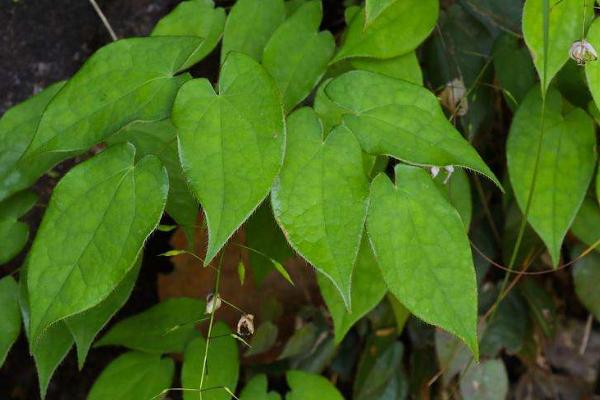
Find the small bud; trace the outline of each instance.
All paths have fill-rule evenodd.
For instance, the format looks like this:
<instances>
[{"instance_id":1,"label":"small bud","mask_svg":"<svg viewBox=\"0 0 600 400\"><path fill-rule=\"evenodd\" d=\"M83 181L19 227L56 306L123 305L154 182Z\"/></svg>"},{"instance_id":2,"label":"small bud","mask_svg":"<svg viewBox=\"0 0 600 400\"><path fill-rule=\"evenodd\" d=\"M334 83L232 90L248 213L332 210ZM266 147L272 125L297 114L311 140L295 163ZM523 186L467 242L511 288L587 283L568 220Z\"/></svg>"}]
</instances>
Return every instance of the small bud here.
<instances>
[{"instance_id":1,"label":"small bud","mask_svg":"<svg viewBox=\"0 0 600 400\"><path fill-rule=\"evenodd\" d=\"M446 84L446 86L440 95L440 99L445 108L446 108L453 114L460 116L466 115L468 111L468 101L466 97L467 91L464 82L460 79L456 78Z\"/></svg>"},{"instance_id":2,"label":"small bud","mask_svg":"<svg viewBox=\"0 0 600 400\"><path fill-rule=\"evenodd\" d=\"M207 300L205 313L207 314L211 314L220 308L222 304L222 302L218 294L216 296L212 293L210 293L209 295L208 293L206 300Z\"/></svg>"},{"instance_id":3,"label":"small bud","mask_svg":"<svg viewBox=\"0 0 600 400\"><path fill-rule=\"evenodd\" d=\"M444 169L447 173L447 175L444 181L443 180L443 184L447 184L452 175L454 171L454 167L450 165L445 167L444 168Z\"/></svg>"},{"instance_id":4,"label":"small bud","mask_svg":"<svg viewBox=\"0 0 600 400\"><path fill-rule=\"evenodd\" d=\"M440 171L440 168L436 166L432 166L430 169L431 174L432 178L436 178Z\"/></svg>"},{"instance_id":5,"label":"small bud","mask_svg":"<svg viewBox=\"0 0 600 400\"><path fill-rule=\"evenodd\" d=\"M251 314L244 314L239 320L237 326L237 331L238 335L242 336L246 336L253 335L254 333L254 316Z\"/></svg>"},{"instance_id":6,"label":"small bud","mask_svg":"<svg viewBox=\"0 0 600 400\"><path fill-rule=\"evenodd\" d=\"M576 61L578 65L583 65L588 62L597 60L598 56L597 52L590 43L584 39L573 43L569 51L570 58Z\"/></svg>"}]
</instances>

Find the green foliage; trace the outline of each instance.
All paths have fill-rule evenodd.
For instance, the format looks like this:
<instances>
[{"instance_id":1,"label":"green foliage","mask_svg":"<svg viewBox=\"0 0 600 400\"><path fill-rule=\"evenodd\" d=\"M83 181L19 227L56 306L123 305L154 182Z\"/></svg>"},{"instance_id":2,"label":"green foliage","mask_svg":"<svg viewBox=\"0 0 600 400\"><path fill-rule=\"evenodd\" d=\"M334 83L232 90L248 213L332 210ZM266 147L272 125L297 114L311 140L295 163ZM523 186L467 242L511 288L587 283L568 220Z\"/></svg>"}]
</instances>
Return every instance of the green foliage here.
<instances>
[{"instance_id":1,"label":"green foliage","mask_svg":"<svg viewBox=\"0 0 600 400\"><path fill-rule=\"evenodd\" d=\"M378 175L373 182L367 223L369 236L384 279L390 290L413 314L426 321L450 331L462 339L477 357L478 351L476 326L477 320L477 295L473 263L463 223L458 213L447 201L423 169L400 165L395 168L395 185L383 174Z\"/></svg>"},{"instance_id":2,"label":"green foliage","mask_svg":"<svg viewBox=\"0 0 600 400\"><path fill-rule=\"evenodd\" d=\"M345 109L347 113L343 115L344 125L354 133L367 153L377 155L388 155L412 164L438 166L454 165L464 167L482 173L499 186L501 186L493 174L474 149L446 119L435 97L427 90L411 83L364 71L351 71L340 76L327 85L325 92L330 99Z\"/></svg>"},{"instance_id":3,"label":"green foliage","mask_svg":"<svg viewBox=\"0 0 600 400\"><path fill-rule=\"evenodd\" d=\"M35 205L37 198L32 192L24 191L16 194L5 200L0 203L0 242L3 243L0 253L0 264L8 262L18 254L24 247L29 237L29 225L17 220L26 213Z\"/></svg>"},{"instance_id":4,"label":"green foliage","mask_svg":"<svg viewBox=\"0 0 600 400\"><path fill-rule=\"evenodd\" d=\"M550 342L559 331L558 302L572 304L568 293L553 293L569 285L507 274L501 284L488 269L532 268L537 275L559 265L563 248L572 254L575 292L583 306L600 319L597 248L600 236L600 176L597 159L596 126L600 101L600 63L587 56L584 67L577 65L574 43L584 39L600 51L600 28L590 0L486 0L443 2L432 0L353 0L334 14L318 0L238 0L230 7L216 7L212 0L186 0L158 22L150 37L118 40L99 49L69 81L57 83L6 112L0 120L0 261L10 274L0 280L0 366L23 329L38 372L40 394L44 398L52 375L75 343L81 369L91 347L121 346L130 350L109 363L90 390L89 400L163 398L177 381L184 399L228 400L238 392L241 400L341 400L337 383L356 399L373 400L444 397L450 384L464 399L501 400L510 392L503 354L525 365L543 352L533 332ZM214 290L212 301L173 296L109 325L134 291L141 270L145 242L156 229L166 236L179 227L187 235L189 247L158 250L160 257L185 257L199 264L176 270L217 277L198 290ZM286 373L289 393L269 392L269 378ZM295 286L265 285L274 269ZM217 83L195 75L212 67L220 70ZM30 225L42 214L42 221L26 254ZM279 311L257 310L263 300L276 302ZM242 306L225 297L241 286ZM300 294L307 300L283 305L276 301ZM316 285L308 271L297 267L304 261L316 270ZM440 369L439 391L428 384ZM505 179L506 194L492 169ZM96 336L108 325L108 331L95 343ZM175 221L162 220L164 211Z\"/></svg>"},{"instance_id":5,"label":"green foliage","mask_svg":"<svg viewBox=\"0 0 600 400\"><path fill-rule=\"evenodd\" d=\"M283 161L285 134L282 107L276 85L264 69L249 57L239 53L234 53L228 57L222 69L219 81L219 94L215 93L209 81L205 79L191 80L181 88L174 105L173 120L178 129L181 162L191 188L199 200L206 215L209 237L209 242L205 263L209 263L230 237L258 206L268 193ZM258 97L260 102L254 101Z\"/></svg>"},{"instance_id":6,"label":"green foliage","mask_svg":"<svg viewBox=\"0 0 600 400\"><path fill-rule=\"evenodd\" d=\"M152 32L151 36L195 36L202 39L194 50L183 63L180 68L185 69L202 60L216 47L222 36L226 19L225 10L219 7L215 8L212 0L189 0L182 2L169 14L159 21Z\"/></svg>"},{"instance_id":7,"label":"green foliage","mask_svg":"<svg viewBox=\"0 0 600 400\"><path fill-rule=\"evenodd\" d=\"M173 360L156 355L136 352L128 352L115 359L104 369L93 386L87 398L91 400L103 400L107 399L124 400L145 400L153 398L158 395L170 386L174 373L174 364Z\"/></svg>"},{"instance_id":8,"label":"green foliage","mask_svg":"<svg viewBox=\"0 0 600 400\"><path fill-rule=\"evenodd\" d=\"M508 392L508 378L505 366L502 360L487 360L481 363L472 363L460 379L460 392L465 400L501 400L506 399Z\"/></svg>"},{"instance_id":9,"label":"green foliage","mask_svg":"<svg viewBox=\"0 0 600 400\"><path fill-rule=\"evenodd\" d=\"M368 204L368 181L362 169L362 155L359 143L349 131L341 127L334 129L324 141L322 127L315 112L309 108L302 108L288 118L287 157L273 189L272 202L276 217L293 247L333 283L340 292L347 307L351 306L350 294L352 270L359 250Z\"/></svg>"},{"instance_id":10,"label":"green foliage","mask_svg":"<svg viewBox=\"0 0 600 400\"><path fill-rule=\"evenodd\" d=\"M157 159L149 155L135 164L135 150L131 144L116 145L71 170L61 181L55 190L31 249L27 263L29 302L31 313L30 331L33 349L45 330L52 324L93 307L106 298L123 279L133 266L145 239L156 226L164 208L168 187L166 172Z\"/></svg>"},{"instance_id":11,"label":"green foliage","mask_svg":"<svg viewBox=\"0 0 600 400\"><path fill-rule=\"evenodd\" d=\"M182 297L166 300L140 313L121 321L112 327L101 339L97 341L96 346L119 345L135 350L151 353L157 353L182 352L190 340L199 335L195 328L195 323L202 320L204 309L204 301Z\"/></svg>"},{"instance_id":12,"label":"green foliage","mask_svg":"<svg viewBox=\"0 0 600 400\"><path fill-rule=\"evenodd\" d=\"M0 309L2 309L3 317L0 323L0 367L3 363L11 347L18 337L21 329L21 318L20 309L18 301L19 293L18 283L10 276L0 279Z\"/></svg>"},{"instance_id":13,"label":"green foliage","mask_svg":"<svg viewBox=\"0 0 600 400\"><path fill-rule=\"evenodd\" d=\"M332 384L321 376L316 375L300 371L288 371L286 374L287 380L291 390L286 397L286 400L343 400L342 396Z\"/></svg>"},{"instance_id":14,"label":"green foliage","mask_svg":"<svg viewBox=\"0 0 600 400\"><path fill-rule=\"evenodd\" d=\"M201 397L206 400L227 400L231 398L226 389L230 392L234 391L237 383L239 366L238 351L235 339L231 336L231 332L225 324L219 322L214 327L211 334L210 343L206 357L206 364L204 364L207 347L207 340L202 337L197 338L190 342L185 351L182 372L182 386L187 389L206 390ZM194 400L199 398L198 392L186 391L183 396L185 400ZM203 365L207 365L207 369L203 369Z\"/></svg>"},{"instance_id":15,"label":"green foliage","mask_svg":"<svg viewBox=\"0 0 600 400\"><path fill-rule=\"evenodd\" d=\"M438 0L403 0L391 2L374 20L369 14L371 21L365 27L365 10L361 9L351 20L345 35L343 42L333 60L334 63L348 58L357 57L392 58L408 53L416 48L431 32L437 19L439 7Z\"/></svg>"},{"instance_id":16,"label":"green foliage","mask_svg":"<svg viewBox=\"0 0 600 400\"><path fill-rule=\"evenodd\" d=\"M596 165L596 144L593 121L583 110L575 108L562 116L560 94L554 90L548 91L545 102L545 108L542 115L542 99L539 91L535 87L529 93L515 115L507 143L507 161L510 180L516 198L521 210L525 213L529 203L528 221L547 246L555 266L559 264L561 246L565 235L575 217L589 185ZM539 165L535 183L532 182L536 158L531 155L531 149L536 149L540 145ZM539 145L542 129L544 133L543 140Z\"/></svg>"},{"instance_id":17,"label":"green foliage","mask_svg":"<svg viewBox=\"0 0 600 400\"><path fill-rule=\"evenodd\" d=\"M306 97L307 97L326 71L327 65L334 53L335 42L333 37L329 31L317 32L322 18L322 8L320 0L313 0L305 3L275 31L264 49L262 63L266 70L276 81L283 99L284 109L288 112Z\"/></svg>"},{"instance_id":18,"label":"green foliage","mask_svg":"<svg viewBox=\"0 0 600 400\"><path fill-rule=\"evenodd\" d=\"M284 2L283 0L240 0L235 3L228 16L225 26L221 52L221 64L223 64L227 56L232 52L241 52L253 58L257 61L261 60L265 46L273 33L285 19L286 13Z\"/></svg>"},{"instance_id":19,"label":"green foliage","mask_svg":"<svg viewBox=\"0 0 600 400\"><path fill-rule=\"evenodd\" d=\"M584 6L588 18L593 17L593 3L585 0L560 1L554 0L526 0L523 11L523 36L530 51L541 82L542 91L546 92L553 78L569 58L569 50L573 42L582 39L584 20ZM548 26L543 22L545 18L544 2L548 8Z\"/></svg>"},{"instance_id":20,"label":"green foliage","mask_svg":"<svg viewBox=\"0 0 600 400\"><path fill-rule=\"evenodd\" d=\"M321 275L318 276L318 282L320 289L322 295L333 320L335 337L336 343L340 343L352 326L381 301L387 290L371 248L365 234L363 239L357 256L352 278L352 282L351 313L345 306L344 301L339 292L335 287L328 279Z\"/></svg>"}]
</instances>

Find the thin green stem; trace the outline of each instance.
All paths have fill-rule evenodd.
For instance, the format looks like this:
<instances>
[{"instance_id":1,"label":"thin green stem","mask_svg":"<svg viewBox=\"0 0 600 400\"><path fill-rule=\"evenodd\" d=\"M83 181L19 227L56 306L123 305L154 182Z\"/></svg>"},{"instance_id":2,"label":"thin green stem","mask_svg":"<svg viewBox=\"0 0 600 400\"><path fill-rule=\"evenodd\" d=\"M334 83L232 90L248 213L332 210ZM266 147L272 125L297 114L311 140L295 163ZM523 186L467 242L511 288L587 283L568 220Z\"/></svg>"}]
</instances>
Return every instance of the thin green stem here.
<instances>
[{"instance_id":1,"label":"thin green stem","mask_svg":"<svg viewBox=\"0 0 600 400\"><path fill-rule=\"evenodd\" d=\"M207 335L205 348L202 365L200 382L198 390L199 390L199 399L202 400L202 389L204 382L205 374L206 376L207 363L209 348L214 322L214 319L217 307L213 307L211 311L210 320ZM224 254L222 252L216 274L215 283L215 287L214 296L219 296L220 278L223 260Z\"/></svg>"}]
</instances>

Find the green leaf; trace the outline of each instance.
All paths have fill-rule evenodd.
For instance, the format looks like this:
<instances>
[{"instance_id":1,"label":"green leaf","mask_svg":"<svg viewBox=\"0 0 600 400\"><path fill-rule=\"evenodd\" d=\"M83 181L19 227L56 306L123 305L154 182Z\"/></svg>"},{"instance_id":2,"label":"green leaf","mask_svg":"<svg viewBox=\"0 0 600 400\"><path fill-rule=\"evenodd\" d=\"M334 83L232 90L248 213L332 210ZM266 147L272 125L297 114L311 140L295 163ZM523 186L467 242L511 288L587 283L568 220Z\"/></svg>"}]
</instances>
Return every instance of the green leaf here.
<instances>
[{"instance_id":1,"label":"green leaf","mask_svg":"<svg viewBox=\"0 0 600 400\"><path fill-rule=\"evenodd\" d=\"M308 96L324 74L328 64L334 53L335 47L335 41L332 34L328 31L318 32L322 17L322 6L320 0L313 0L305 3L275 31L265 47L262 62L263 66L276 81L283 98L284 108L287 113Z\"/></svg>"},{"instance_id":2,"label":"green leaf","mask_svg":"<svg viewBox=\"0 0 600 400\"><path fill-rule=\"evenodd\" d=\"M385 336L381 337L374 335L369 337L360 360L353 389L354 399L359 400L401 400L406 398L408 390L408 383L402 363L404 348L402 343L394 340L395 336Z\"/></svg>"},{"instance_id":3,"label":"green leaf","mask_svg":"<svg viewBox=\"0 0 600 400\"><path fill-rule=\"evenodd\" d=\"M39 382L40 394L42 399L44 398L50 381L55 371L69 352L74 342L70 332L64 323L62 321L50 326L38 340L36 348L32 350L32 355L34 359L37 371Z\"/></svg>"},{"instance_id":4,"label":"green leaf","mask_svg":"<svg viewBox=\"0 0 600 400\"><path fill-rule=\"evenodd\" d=\"M224 9L220 7L215 8L212 0L190 0L182 2L170 13L159 21L152 31L151 36L194 36L203 39L197 46L180 68L185 69L202 60L216 47L223 34L226 17Z\"/></svg>"},{"instance_id":5,"label":"green leaf","mask_svg":"<svg viewBox=\"0 0 600 400\"><path fill-rule=\"evenodd\" d=\"M175 367L173 360L169 358L162 358L158 355L135 352L128 352L113 360L102 372L95 382L87 398L89 400L147 400L152 399L170 387L174 375Z\"/></svg>"},{"instance_id":6,"label":"green leaf","mask_svg":"<svg viewBox=\"0 0 600 400\"><path fill-rule=\"evenodd\" d=\"M275 324L270 321L265 321L259 325L256 331L252 337L250 341L250 347L244 355L247 357L263 353L271 348L276 342L278 335L278 328Z\"/></svg>"},{"instance_id":7,"label":"green leaf","mask_svg":"<svg viewBox=\"0 0 600 400\"><path fill-rule=\"evenodd\" d=\"M9 109L0 120L0 200L4 200L8 196L28 187L36 178L29 178L25 170L19 170L15 166L24 153L35 134L38 124L47 105L64 84L64 82L59 82L54 84L27 100Z\"/></svg>"},{"instance_id":8,"label":"green leaf","mask_svg":"<svg viewBox=\"0 0 600 400\"><path fill-rule=\"evenodd\" d=\"M274 265L272 260L282 263L293 256L293 252L276 222L271 208L270 201L264 201L258 208L254 214L249 218L245 226L246 242L247 246L255 251L248 251L250 267L253 273L255 283L260 286L268 274L273 271Z\"/></svg>"},{"instance_id":9,"label":"green leaf","mask_svg":"<svg viewBox=\"0 0 600 400\"><path fill-rule=\"evenodd\" d=\"M365 28L367 27L381 15L385 10L398 0L365 0L365 16L366 14Z\"/></svg>"},{"instance_id":10,"label":"green leaf","mask_svg":"<svg viewBox=\"0 0 600 400\"><path fill-rule=\"evenodd\" d=\"M335 78L325 89L327 96L336 103L345 108L347 113L343 117L344 125L354 133L367 153L377 155L388 155L403 161L418 165L444 166L451 165L467 168L482 173L500 187L500 183L475 150L447 120L435 96L423 87L404 81L365 71L352 71Z\"/></svg>"},{"instance_id":11,"label":"green leaf","mask_svg":"<svg viewBox=\"0 0 600 400\"><path fill-rule=\"evenodd\" d=\"M480 343L480 351L483 356L492 357L496 357L501 350L505 349L507 353L513 355L518 353L522 348L526 339L530 333L529 319L529 315L527 307L523 299L517 291L511 291L502 301L499 305L493 317L484 329Z\"/></svg>"},{"instance_id":12,"label":"green leaf","mask_svg":"<svg viewBox=\"0 0 600 400\"><path fill-rule=\"evenodd\" d=\"M279 357L279 360L281 360L298 356L305 356L310 352L314 345L318 334L318 329L314 323L307 323L299 329L295 331L286 344Z\"/></svg>"},{"instance_id":13,"label":"green leaf","mask_svg":"<svg viewBox=\"0 0 600 400\"><path fill-rule=\"evenodd\" d=\"M141 265L141 255L133 267L110 295L98 305L81 313L66 319L65 323L72 335L76 344L77 350L78 365L80 370L82 369L89 350L95 338L100 331L126 302L131 293L138 276Z\"/></svg>"},{"instance_id":14,"label":"green leaf","mask_svg":"<svg viewBox=\"0 0 600 400\"><path fill-rule=\"evenodd\" d=\"M291 391L286 395L286 400L343 400L343 397L331 382L321 376L301 371L296 371L292 370L286 372L287 381Z\"/></svg>"},{"instance_id":15,"label":"green leaf","mask_svg":"<svg viewBox=\"0 0 600 400\"><path fill-rule=\"evenodd\" d=\"M350 307L351 276L359 249L368 205L368 180L363 171L361 149L353 135L342 126L331 132L324 141L322 127L317 115L311 108L303 108L292 114L288 119L287 156L280 174L273 188L272 203L275 215L292 247L319 271L331 280L344 299L346 307Z\"/></svg>"},{"instance_id":16,"label":"green leaf","mask_svg":"<svg viewBox=\"0 0 600 400\"><path fill-rule=\"evenodd\" d=\"M526 0L523 11L523 36L533 58L534 63L542 84L542 91L546 91L553 78L569 58L569 49L574 41L582 40L584 6L586 9L587 18L592 18L594 14L593 9L593 2L585 0L573 0L567 1L555 0ZM545 1L549 1L549 12L547 50L547 56L545 55L544 36L544 18L543 5Z\"/></svg>"},{"instance_id":17,"label":"green leaf","mask_svg":"<svg viewBox=\"0 0 600 400\"><path fill-rule=\"evenodd\" d=\"M219 84L219 94L216 93L207 79L196 79L185 84L180 91L175 102L172 118L179 131L180 158L191 188L200 202L206 215L209 237L205 265L209 263L230 237L258 206L268 193L283 161L285 142L285 132L283 114L277 87L266 71L250 57L239 53L235 53L228 57L222 68Z\"/></svg>"},{"instance_id":18,"label":"green leaf","mask_svg":"<svg viewBox=\"0 0 600 400\"><path fill-rule=\"evenodd\" d=\"M60 90L51 100L44 112L26 150L14 162L9 175L5 178L10 183L9 194L31 185L40 176L58 162L85 152L108 136L134 120L153 121L163 119L169 115L175 95L182 83L189 79L186 75L174 76L177 71L189 55L196 47L201 39L189 37L153 37L149 38L133 38L116 41L98 50L84 65Z\"/></svg>"},{"instance_id":19,"label":"green leaf","mask_svg":"<svg viewBox=\"0 0 600 400\"><path fill-rule=\"evenodd\" d=\"M461 372L471 362L472 357L468 349L460 340L444 331L436 329L435 334L435 348L439 366L443 373L442 377L443 385L446 386L451 382L453 378Z\"/></svg>"},{"instance_id":20,"label":"green leaf","mask_svg":"<svg viewBox=\"0 0 600 400\"><path fill-rule=\"evenodd\" d=\"M168 188L167 175L159 160L151 155L134 164L135 150L130 143L111 147L89 160L75 167L64 176L55 189L28 257L28 287L31 312L31 343L34 348L39 336L48 326L60 320L84 311L100 303L114 290L133 266L147 237L157 225L164 209Z\"/></svg>"},{"instance_id":21,"label":"green leaf","mask_svg":"<svg viewBox=\"0 0 600 400\"><path fill-rule=\"evenodd\" d=\"M261 61L264 48L273 33L281 23L285 20L286 12L283 0L238 0L232 8L228 16L225 26L221 54L221 65L225 62L226 58L230 52L241 52L253 58L257 61Z\"/></svg>"},{"instance_id":22,"label":"green leaf","mask_svg":"<svg viewBox=\"0 0 600 400\"><path fill-rule=\"evenodd\" d=\"M590 246L594 245L600 238L600 208L597 202L588 197L589 198L585 198L573 223L571 228L574 235L580 240L587 245ZM596 247L595 250L600 253L600 247Z\"/></svg>"},{"instance_id":23,"label":"green leaf","mask_svg":"<svg viewBox=\"0 0 600 400\"><path fill-rule=\"evenodd\" d=\"M587 80L588 87L591 93L597 107L600 103L600 65L596 62L590 62L585 64L585 73ZM589 29L586 40L596 49L600 49L600 21L594 20ZM573 2L577 5L581 0Z\"/></svg>"},{"instance_id":24,"label":"green leaf","mask_svg":"<svg viewBox=\"0 0 600 400\"><path fill-rule=\"evenodd\" d=\"M240 400L279 400L282 398L275 392L267 392L268 388L268 383L267 378L265 374L260 374L253 377L246 385L239 396Z\"/></svg>"},{"instance_id":25,"label":"green leaf","mask_svg":"<svg viewBox=\"0 0 600 400\"><path fill-rule=\"evenodd\" d=\"M498 80L503 90L503 94L507 103L512 110L515 110L522 102L528 92L535 83L535 69L528 51L520 45L518 38L506 33L498 37L494 45L493 54L494 69Z\"/></svg>"},{"instance_id":26,"label":"green leaf","mask_svg":"<svg viewBox=\"0 0 600 400\"><path fill-rule=\"evenodd\" d=\"M229 400L232 396L223 388L227 388L232 392L236 389L239 373L239 360L237 344L231 335L230 329L222 322L217 322L212 331L206 363L205 376L201 387L200 383L203 371L203 365L207 344L203 337L199 337L190 342L185 351L182 372L182 384L185 389L205 390L202 394L202 400ZM199 392L185 391L183 396L185 400L195 400L199 398Z\"/></svg>"},{"instance_id":27,"label":"green leaf","mask_svg":"<svg viewBox=\"0 0 600 400\"><path fill-rule=\"evenodd\" d=\"M6 263L16 256L26 245L29 235L29 226L17 220L30 210L35 204L37 200L37 196L31 192L25 191L16 194L5 200L0 203L0 243L2 243L0 250L0 264Z\"/></svg>"},{"instance_id":28,"label":"green leaf","mask_svg":"<svg viewBox=\"0 0 600 400\"><path fill-rule=\"evenodd\" d=\"M439 7L438 0L403 0L394 2L382 11L377 19L365 27L365 10L363 9L352 19L347 29L344 40L338 52L332 62L337 62L346 58L359 57L393 58L414 50L419 44L425 40L434 27L438 17Z\"/></svg>"},{"instance_id":29,"label":"green leaf","mask_svg":"<svg viewBox=\"0 0 600 400\"><path fill-rule=\"evenodd\" d=\"M453 172L451 176L445 184L444 182L446 177L441 171L434 180L437 184L441 191L446 197L449 202L456 208L465 226L467 233L469 229L472 216L472 209L471 190L469 180L467 174L462 170L458 170Z\"/></svg>"},{"instance_id":30,"label":"green leaf","mask_svg":"<svg viewBox=\"0 0 600 400\"><path fill-rule=\"evenodd\" d=\"M543 140L541 145L538 171L529 209L528 221L548 247L554 266L558 265L560 257L560 249L565 235L574 219L583 200L592 177L596 163L596 145L594 125L592 120L583 110L575 108L563 116L561 112L561 95L552 88L547 94L543 124ZM537 151L541 135L542 99L539 91L535 87L529 93L517 111L513 119L507 143L507 159L509 176L517 202L524 213L529 199L536 160L533 150Z\"/></svg>"},{"instance_id":31,"label":"green leaf","mask_svg":"<svg viewBox=\"0 0 600 400\"><path fill-rule=\"evenodd\" d=\"M147 155L153 155L159 158L167 170L169 178L169 193L165 210L178 224L182 226L189 238L193 238L194 229L198 212L198 204L188 187L179 159L179 152L177 146L177 131L169 119L156 122L135 122L128 125L118 132L107 139L108 144L131 142L136 148L136 159L140 159Z\"/></svg>"},{"instance_id":32,"label":"green leaf","mask_svg":"<svg viewBox=\"0 0 600 400\"><path fill-rule=\"evenodd\" d=\"M600 282L600 254L597 252L592 252L576 262L572 273L577 296L583 305L594 315L597 320L600 320L600 291L597 289ZM572 256L577 257L583 250L583 246L578 246Z\"/></svg>"},{"instance_id":33,"label":"green leaf","mask_svg":"<svg viewBox=\"0 0 600 400\"><path fill-rule=\"evenodd\" d=\"M368 71L385 75L394 78L408 81L417 85L423 85L423 76L416 53L414 51L397 57L387 59L365 58L355 58L350 61L351 65L356 69Z\"/></svg>"},{"instance_id":34,"label":"green leaf","mask_svg":"<svg viewBox=\"0 0 600 400\"><path fill-rule=\"evenodd\" d=\"M35 363L39 382L40 397L44 400L48 385L53 374L56 369L69 352L74 343L73 338L63 321L59 322L49 327L40 338L37 346L31 349L31 353ZM24 264L20 277L19 286L19 303L26 335L30 344L31 342L31 337L29 329L30 311L28 298L27 279L27 264Z\"/></svg>"},{"instance_id":35,"label":"green leaf","mask_svg":"<svg viewBox=\"0 0 600 400\"><path fill-rule=\"evenodd\" d=\"M112 327L101 339L96 342L95 347L111 345L123 346L135 350L151 353L159 353L182 352L190 341L199 334L194 326L204 317L205 305L202 300L181 297L168 299L140 313L119 322Z\"/></svg>"},{"instance_id":36,"label":"green leaf","mask_svg":"<svg viewBox=\"0 0 600 400\"><path fill-rule=\"evenodd\" d=\"M320 118L323 126L323 130L326 135L336 126L342 123L343 114L345 113L345 109L335 103L329 98L325 92L325 89L332 79L326 79L318 88L315 97L313 108Z\"/></svg>"},{"instance_id":37,"label":"green leaf","mask_svg":"<svg viewBox=\"0 0 600 400\"><path fill-rule=\"evenodd\" d=\"M353 325L380 302L387 291L386 287L367 239L366 234L362 241L358 254L354 271L352 275L352 285L351 297L352 311L349 313L339 292L331 282L323 276L319 274L317 278L320 290L334 323L335 343L339 344Z\"/></svg>"},{"instance_id":38,"label":"green leaf","mask_svg":"<svg viewBox=\"0 0 600 400\"><path fill-rule=\"evenodd\" d=\"M501 359L487 360L480 363L471 363L469 367L460 378L460 392L464 400L503 400L507 398L509 386L508 376L505 365Z\"/></svg>"},{"instance_id":39,"label":"green leaf","mask_svg":"<svg viewBox=\"0 0 600 400\"><path fill-rule=\"evenodd\" d=\"M477 320L477 294L475 273L468 239L465 233L464 225L455 209L449 204L425 170L400 164L395 169L396 185L383 174L377 175L371 186L371 195L367 225L368 234L384 279L389 289L413 314L427 322L440 327L456 335L466 343L477 359L478 351L476 324Z\"/></svg>"},{"instance_id":40,"label":"green leaf","mask_svg":"<svg viewBox=\"0 0 600 400\"><path fill-rule=\"evenodd\" d=\"M396 329L398 334L401 334L411 314L410 312L392 293L388 292L386 297L391 308L393 313L396 324Z\"/></svg>"},{"instance_id":41,"label":"green leaf","mask_svg":"<svg viewBox=\"0 0 600 400\"><path fill-rule=\"evenodd\" d=\"M19 304L18 300L19 296L19 288L17 282L10 275L0 279L0 308L2 311L2 318L0 321L0 367L2 366L10 349L19 336L21 328L21 317Z\"/></svg>"}]
</instances>

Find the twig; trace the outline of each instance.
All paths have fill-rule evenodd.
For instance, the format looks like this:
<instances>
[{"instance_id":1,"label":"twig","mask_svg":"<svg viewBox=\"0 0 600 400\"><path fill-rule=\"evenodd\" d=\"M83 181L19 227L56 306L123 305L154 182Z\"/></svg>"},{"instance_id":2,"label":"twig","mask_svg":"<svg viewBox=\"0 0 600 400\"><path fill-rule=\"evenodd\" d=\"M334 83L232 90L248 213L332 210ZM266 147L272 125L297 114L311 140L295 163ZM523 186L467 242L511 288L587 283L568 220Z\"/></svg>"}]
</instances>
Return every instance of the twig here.
<instances>
[{"instance_id":1,"label":"twig","mask_svg":"<svg viewBox=\"0 0 600 400\"><path fill-rule=\"evenodd\" d=\"M582 355L585 353L589 340L592 326L593 318L592 314L589 314L586 323L584 334L581 345L579 349L579 354Z\"/></svg>"},{"instance_id":2,"label":"twig","mask_svg":"<svg viewBox=\"0 0 600 400\"><path fill-rule=\"evenodd\" d=\"M94 9L109 33L113 41L117 41L118 39L117 35L115 33L106 17L98 5L95 0L89 0Z\"/></svg>"}]
</instances>

